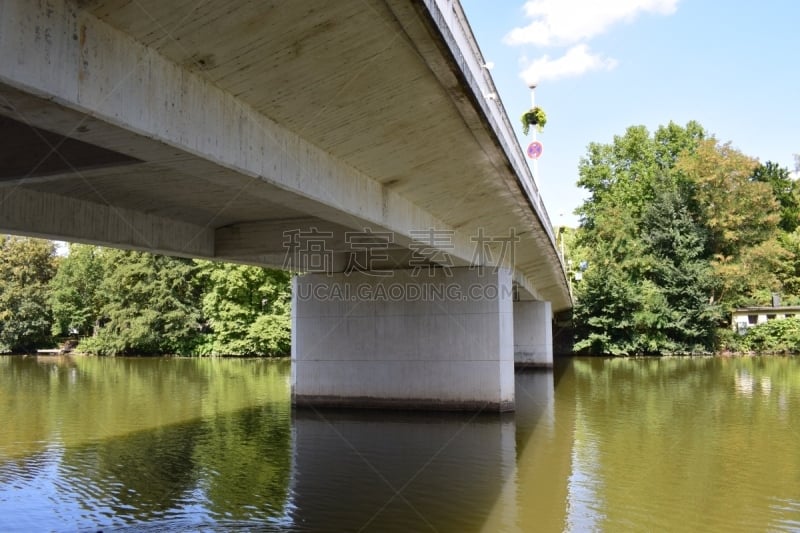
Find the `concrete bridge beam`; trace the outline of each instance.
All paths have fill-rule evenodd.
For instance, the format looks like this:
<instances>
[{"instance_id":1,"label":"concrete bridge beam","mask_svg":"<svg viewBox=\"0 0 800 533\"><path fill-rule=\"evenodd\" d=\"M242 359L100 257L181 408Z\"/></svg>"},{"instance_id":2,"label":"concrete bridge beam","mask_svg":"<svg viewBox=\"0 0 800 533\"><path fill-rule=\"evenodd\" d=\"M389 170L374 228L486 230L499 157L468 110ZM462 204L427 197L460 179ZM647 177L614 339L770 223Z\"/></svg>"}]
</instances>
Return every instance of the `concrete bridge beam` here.
<instances>
[{"instance_id":1,"label":"concrete bridge beam","mask_svg":"<svg viewBox=\"0 0 800 533\"><path fill-rule=\"evenodd\" d=\"M205 257L210 258L214 256L214 231L210 228L119 207L59 196L53 194L16 187L18 188L0 188L0 227L4 232L48 238L58 238L76 242L95 243L122 248L135 249L187 257Z\"/></svg>"}]
</instances>

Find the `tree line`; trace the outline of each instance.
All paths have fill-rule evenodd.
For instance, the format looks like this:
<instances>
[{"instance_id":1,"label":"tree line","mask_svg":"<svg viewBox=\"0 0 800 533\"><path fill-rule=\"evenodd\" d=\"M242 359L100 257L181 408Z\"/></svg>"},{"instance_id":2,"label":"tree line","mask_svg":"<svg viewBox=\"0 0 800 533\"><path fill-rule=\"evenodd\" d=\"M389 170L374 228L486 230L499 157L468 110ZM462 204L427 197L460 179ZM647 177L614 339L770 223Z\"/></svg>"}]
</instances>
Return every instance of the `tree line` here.
<instances>
[{"instance_id":1,"label":"tree line","mask_svg":"<svg viewBox=\"0 0 800 533\"><path fill-rule=\"evenodd\" d=\"M774 293L780 294L784 304L800 304L800 189L787 169L771 162L761 163L727 143L722 143L695 121L682 126L671 123L651 133L644 126L634 126L608 144L591 143L579 165L579 184L589 195L578 209L580 224L576 230L562 235L570 252L571 278L580 271L579 281L573 281L576 351L583 353L624 355L644 354L700 353L747 348L746 339L734 334L729 324L731 310L742 306L770 305Z\"/></svg>"},{"instance_id":2,"label":"tree line","mask_svg":"<svg viewBox=\"0 0 800 533\"><path fill-rule=\"evenodd\" d=\"M30 352L70 338L79 342L78 349L82 352L101 355L227 355L272 356L287 355L290 350L290 274L279 270L187 259L80 244L70 244L66 256L57 255L55 242L22 237L0 236L0 353Z\"/></svg>"}]
</instances>

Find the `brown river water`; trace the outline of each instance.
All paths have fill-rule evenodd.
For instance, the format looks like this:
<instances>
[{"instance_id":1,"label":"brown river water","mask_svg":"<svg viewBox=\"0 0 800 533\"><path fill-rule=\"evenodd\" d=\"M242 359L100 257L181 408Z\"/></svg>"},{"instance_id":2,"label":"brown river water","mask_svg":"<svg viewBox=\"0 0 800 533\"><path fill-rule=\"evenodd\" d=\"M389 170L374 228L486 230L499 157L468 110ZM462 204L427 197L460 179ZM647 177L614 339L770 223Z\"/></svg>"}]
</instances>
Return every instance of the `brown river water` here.
<instances>
[{"instance_id":1,"label":"brown river water","mask_svg":"<svg viewBox=\"0 0 800 533\"><path fill-rule=\"evenodd\" d=\"M504 415L291 409L288 362L250 359L8 357L0 357L0 531L456 531L800 531L800 358L770 357L750 358L562 359L551 372L519 372L516 377L517 412Z\"/></svg>"}]
</instances>

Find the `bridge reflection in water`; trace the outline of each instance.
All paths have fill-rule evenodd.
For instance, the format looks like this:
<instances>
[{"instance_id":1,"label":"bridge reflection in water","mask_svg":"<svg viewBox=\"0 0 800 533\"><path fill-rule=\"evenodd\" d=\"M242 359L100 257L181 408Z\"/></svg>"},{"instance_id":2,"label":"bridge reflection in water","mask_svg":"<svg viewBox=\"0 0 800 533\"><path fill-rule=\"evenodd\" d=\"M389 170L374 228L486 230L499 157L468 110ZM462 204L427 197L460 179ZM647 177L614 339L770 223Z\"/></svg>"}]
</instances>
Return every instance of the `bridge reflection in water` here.
<instances>
[{"instance_id":1,"label":"bridge reflection in water","mask_svg":"<svg viewBox=\"0 0 800 533\"><path fill-rule=\"evenodd\" d=\"M294 449L290 512L294 526L304 530L403 531L508 531L523 530L560 531L564 528L573 430L569 411L556 424L553 371L536 370L516 374L517 406L516 413L439 413L299 408L294 411Z\"/></svg>"},{"instance_id":2,"label":"bridge reflection in water","mask_svg":"<svg viewBox=\"0 0 800 533\"><path fill-rule=\"evenodd\" d=\"M556 431L551 371L518 374L519 407L516 413L425 413L355 410L342 411L290 408L287 364L264 361L164 359L0 358L0 421L8 430L0 434L0 530L83 528L110 528L147 525L170 528L246 526L288 531L297 530L512 530L525 523L562 525L566 487L553 485L552 479L567 480L571 431Z\"/></svg>"}]
</instances>

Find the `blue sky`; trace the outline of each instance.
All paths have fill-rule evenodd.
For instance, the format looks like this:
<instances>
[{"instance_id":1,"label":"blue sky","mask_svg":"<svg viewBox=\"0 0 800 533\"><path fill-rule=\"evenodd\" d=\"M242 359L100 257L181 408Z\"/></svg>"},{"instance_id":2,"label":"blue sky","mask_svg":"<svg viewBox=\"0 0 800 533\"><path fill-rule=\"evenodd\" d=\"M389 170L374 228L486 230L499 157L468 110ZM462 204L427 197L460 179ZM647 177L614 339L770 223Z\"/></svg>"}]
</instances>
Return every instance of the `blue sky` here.
<instances>
[{"instance_id":1,"label":"blue sky","mask_svg":"<svg viewBox=\"0 0 800 533\"><path fill-rule=\"evenodd\" d=\"M695 119L720 141L729 142L747 155L794 169L794 154L800 152L800 0L767 0L749 3L729 0L482 0L460 0L486 60L495 64L491 71L501 99L514 125L530 106L530 92L522 75L539 79L535 102L547 112L548 124L538 138L545 146L538 166L540 187L553 224L577 226L579 220L573 213L586 194L576 186L578 164L590 142L611 142L614 135L622 134L628 126L642 124L652 131L671 120L681 124ZM531 141L516 130L523 148Z\"/></svg>"}]
</instances>

